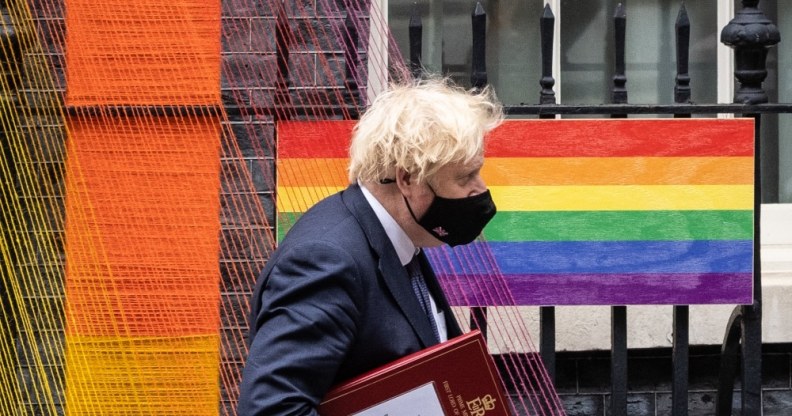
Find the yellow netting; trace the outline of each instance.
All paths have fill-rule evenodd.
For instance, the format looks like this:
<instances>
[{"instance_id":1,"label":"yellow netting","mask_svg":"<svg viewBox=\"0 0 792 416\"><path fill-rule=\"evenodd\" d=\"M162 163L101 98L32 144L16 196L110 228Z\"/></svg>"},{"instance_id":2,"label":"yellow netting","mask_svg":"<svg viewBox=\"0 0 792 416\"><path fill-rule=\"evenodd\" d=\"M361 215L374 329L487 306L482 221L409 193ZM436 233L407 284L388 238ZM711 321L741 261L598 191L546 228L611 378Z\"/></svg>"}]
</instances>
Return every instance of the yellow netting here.
<instances>
[{"instance_id":1,"label":"yellow netting","mask_svg":"<svg viewBox=\"0 0 792 416\"><path fill-rule=\"evenodd\" d=\"M0 273L0 382L0 415L56 414L65 391L63 376L64 343L62 230L63 226L62 195L64 133L62 126L62 112L48 60L39 42L39 33L31 18L30 10L25 2L7 2L8 18L3 20L2 31L9 35L2 38L0 53L3 57L0 81L0 140L0 255L3 261Z\"/></svg>"},{"instance_id":2,"label":"yellow netting","mask_svg":"<svg viewBox=\"0 0 792 416\"><path fill-rule=\"evenodd\" d=\"M103 414L124 415L128 414L163 415L204 415L217 413L219 394L218 384L219 341L216 335L207 336L153 337L125 336L121 337L69 336L67 340L67 362L71 363L66 370L66 415L92 415Z\"/></svg>"}]
</instances>

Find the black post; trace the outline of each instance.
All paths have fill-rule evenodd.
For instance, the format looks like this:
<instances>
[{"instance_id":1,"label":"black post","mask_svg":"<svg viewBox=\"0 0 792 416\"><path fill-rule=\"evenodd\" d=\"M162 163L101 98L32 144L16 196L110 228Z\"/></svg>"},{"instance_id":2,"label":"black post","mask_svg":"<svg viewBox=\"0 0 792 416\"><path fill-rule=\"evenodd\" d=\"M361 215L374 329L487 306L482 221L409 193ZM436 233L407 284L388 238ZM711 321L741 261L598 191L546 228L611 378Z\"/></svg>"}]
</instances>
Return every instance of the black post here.
<instances>
[{"instance_id":1,"label":"black post","mask_svg":"<svg viewBox=\"0 0 792 416\"><path fill-rule=\"evenodd\" d=\"M734 384L736 377L736 372L739 365L740 347L740 341L742 333L742 307L736 307L729 319L721 350L718 386L718 390L715 413L716 416L732 416L732 404Z\"/></svg>"},{"instance_id":2,"label":"black post","mask_svg":"<svg viewBox=\"0 0 792 416\"><path fill-rule=\"evenodd\" d=\"M627 382L628 378L627 321L627 311L626 306L612 306L611 311L611 339L612 343L611 352L611 385L610 416L627 416ZM612 104L627 104L627 97L625 67L626 21L626 13L624 5L619 3L616 9L614 18L615 30L615 74L613 78ZM611 118L626 118L626 114L613 114Z\"/></svg>"},{"instance_id":3,"label":"black post","mask_svg":"<svg viewBox=\"0 0 792 416\"><path fill-rule=\"evenodd\" d=\"M471 84L473 88L480 89L484 88L487 84L486 64L485 57L486 31L486 14L480 2L477 2L472 15L472 53ZM487 321L486 323L487 312L486 307L470 307L470 325L471 329L479 329L486 339L487 333Z\"/></svg>"},{"instance_id":4,"label":"black post","mask_svg":"<svg viewBox=\"0 0 792 416\"><path fill-rule=\"evenodd\" d=\"M627 313L626 306L612 306L611 312L611 381L610 416L627 416L627 383L628 377L627 344Z\"/></svg>"},{"instance_id":5,"label":"black post","mask_svg":"<svg viewBox=\"0 0 792 416\"><path fill-rule=\"evenodd\" d=\"M689 305L678 305L673 307L672 386L672 416L688 416L689 365ZM674 90L674 102L678 104L690 103L691 98L690 77L688 72L689 68L689 56L690 22L684 4L681 5L675 25L676 33L676 44L677 72ZM674 118L690 118L691 114L676 114Z\"/></svg>"},{"instance_id":6,"label":"black post","mask_svg":"<svg viewBox=\"0 0 792 416\"><path fill-rule=\"evenodd\" d=\"M734 311L727 327L721 354L716 415L721 416L730 415L736 369L738 365L737 355L741 348L742 357L742 377L741 414L745 416L758 416L762 414L762 388L761 381L762 351L761 280L761 228L761 183L759 179L760 161L758 155L755 161L754 225L753 260L754 264L753 289L753 304L737 306ZM759 114L746 114L755 119L755 137L759 137L761 126L761 118ZM760 146L760 141L756 139L757 147ZM758 147L755 154L760 154Z\"/></svg>"},{"instance_id":7,"label":"black post","mask_svg":"<svg viewBox=\"0 0 792 416\"><path fill-rule=\"evenodd\" d=\"M742 389L741 402L742 416L758 416L762 414L762 310L761 247L761 210L763 182L760 176L762 161L761 157L763 142L761 138L761 114L746 114L743 116L754 118L754 134L756 146L755 152L756 156L754 169L755 175L754 210L753 273L753 304L740 306L742 316L741 329L742 336L740 341L742 352Z\"/></svg>"},{"instance_id":8,"label":"black post","mask_svg":"<svg viewBox=\"0 0 792 416\"><path fill-rule=\"evenodd\" d=\"M767 75L766 60L768 49L780 42L780 34L776 26L757 7L759 0L742 0L743 7L721 32L721 42L735 49L735 76L739 83L734 98L734 103L753 104L768 103L768 97L762 85ZM777 203L779 199L779 147L777 139L761 143L762 154L757 148L757 156L761 157L763 163L761 171L762 191L762 202ZM761 136L756 136L757 141L761 140Z\"/></svg>"},{"instance_id":9,"label":"black post","mask_svg":"<svg viewBox=\"0 0 792 416\"><path fill-rule=\"evenodd\" d=\"M470 326L471 330L477 329L480 330L485 339L487 338L487 307L476 306L470 308Z\"/></svg>"},{"instance_id":10,"label":"black post","mask_svg":"<svg viewBox=\"0 0 792 416\"><path fill-rule=\"evenodd\" d=\"M688 410L689 346L689 306L685 305L678 305L673 307L673 337L672 358L673 364L672 385L672 416L688 416Z\"/></svg>"},{"instance_id":11,"label":"black post","mask_svg":"<svg viewBox=\"0 0 792 416\"><path fill-rule=\"evenodd\" d=\"M762 202L778 202L778 141L763 141L761 137L761 116L757 114L746 114L755 119L755 155L754 232L754 269L753 304L740 307L742 318L741 326L742 334L741 344L742 352L742 412L743 416L762 415L761 365L762 330L761 285L761 236L760 223ZM721 32L721 42L735 49L736 70L735 75L739 83L734 99L735 103L756 104L768 102L768 97L762 86L763 82L767 75L766 60L768 49L780 42L780 34L776 26L757 8L759 0L742 0L743 7Z\"/></svg>"},{"instance_id":12,"label":"black post","mask_svg":"<svg viewBox=\"0 0 792 416\"><path fill-rule=\"evenodd\" d=\"M472 57L471 86L478 89L483 88L487 85L486 58L486 13L480 2L477 2L472 15Z\"/></svg>"},{"instance_id":13,"label":"black post","mask_svg":"<svg viewBox=\"0 0 792 416\"><path fill-rule=\"evenodd\" d=\"M540 82L542 88L540 92L540 105L556 105L556 99L553 87L555 83L552 72L554 33L554 26L555 18L549 4L546 4L540 20L541 54L542 64L542 76ZM556 345L555 330L555 308L551 306L540 307L540 353L550 379L555 381L555 370L556 358L555 349ZM540 114L541 119L555 119L555 114Z\"/></svg>"},{"instance_id":14,"label":"black post","mask_svg":"<svg viewBox=\"0 0 792 416\"><path fill-rule=\"evenodd\" d=\"M412 75L414 79L420 79L423 73L421 60L422 52L422 22L419 8L417 3L414 3L411 12L408 29L409 31L409 45L410 67Z\"/></svg>"}]
</instances>

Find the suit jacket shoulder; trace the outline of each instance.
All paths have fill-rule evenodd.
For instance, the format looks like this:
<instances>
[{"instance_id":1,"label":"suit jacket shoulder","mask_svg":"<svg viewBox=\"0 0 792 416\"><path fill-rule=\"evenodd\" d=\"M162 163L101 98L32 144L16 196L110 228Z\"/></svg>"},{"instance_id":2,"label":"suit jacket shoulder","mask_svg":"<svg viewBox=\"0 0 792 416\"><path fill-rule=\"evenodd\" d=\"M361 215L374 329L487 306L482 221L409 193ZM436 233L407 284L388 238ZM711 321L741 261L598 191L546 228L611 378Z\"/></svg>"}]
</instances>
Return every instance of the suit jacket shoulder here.
<instances>
[{"instance_id":1,"label":"suit jacket shoulder","mask_svg":"<svg viewBox=\"0 0 792 416\"><path fill-rule=\"evenodd\" d=\"M351 186L346 190L323 200L305 213L292 227L261 273L251 303L251 331L249 354L240 388L240 414L311 414L331 386L435 343L432 329L411 289L407 274L376 216L358 186ZM438 293L453 331L459 331L443 295Z\"/></svg>"}]
</instances>

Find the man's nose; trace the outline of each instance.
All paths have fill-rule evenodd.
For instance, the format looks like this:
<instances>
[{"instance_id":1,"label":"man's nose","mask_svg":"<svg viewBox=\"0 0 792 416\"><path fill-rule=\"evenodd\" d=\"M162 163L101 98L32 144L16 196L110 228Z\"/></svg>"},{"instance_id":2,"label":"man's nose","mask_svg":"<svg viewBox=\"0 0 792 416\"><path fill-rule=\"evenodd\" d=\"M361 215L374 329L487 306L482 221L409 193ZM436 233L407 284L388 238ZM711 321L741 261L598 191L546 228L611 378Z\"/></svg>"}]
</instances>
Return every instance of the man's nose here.
<instances>
[{"instance_id":1,"label":"man's nose","mask_svg":"<svg viewBox=\"0 0 792 416\"><path fill-rule=\"evenodd\" d=\"M475 179L471 183L471 189L468 196L474 196L483 193L488 189L485 182L481 175L477 175Z\"/></svg>"}]
</instances>

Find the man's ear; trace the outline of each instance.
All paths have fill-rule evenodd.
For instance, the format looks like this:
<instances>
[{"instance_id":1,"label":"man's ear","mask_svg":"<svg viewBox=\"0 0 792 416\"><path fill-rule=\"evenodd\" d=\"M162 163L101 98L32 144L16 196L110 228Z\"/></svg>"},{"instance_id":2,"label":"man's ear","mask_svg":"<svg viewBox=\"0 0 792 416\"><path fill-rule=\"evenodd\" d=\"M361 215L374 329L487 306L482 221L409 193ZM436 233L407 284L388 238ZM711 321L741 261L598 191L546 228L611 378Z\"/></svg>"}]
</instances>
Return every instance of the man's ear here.
<instances>
[{"instance_id":1,"label":"man's ear","mask_svg":"<svg viewBox=\"0 0 792 416\"><path fill-rule=\"evenodd\" d=\"M396 183L401 193L406 196L410 196L411 195L416 184L410 173L403 169L398 168L396 172Z\"/></svg>"}]
</instances>

